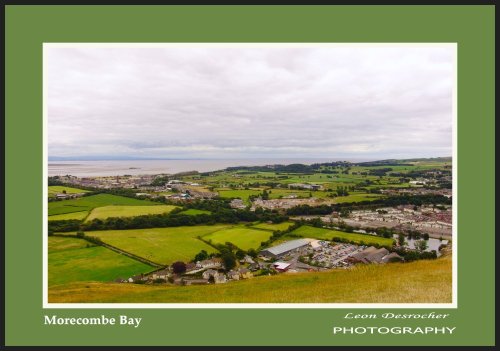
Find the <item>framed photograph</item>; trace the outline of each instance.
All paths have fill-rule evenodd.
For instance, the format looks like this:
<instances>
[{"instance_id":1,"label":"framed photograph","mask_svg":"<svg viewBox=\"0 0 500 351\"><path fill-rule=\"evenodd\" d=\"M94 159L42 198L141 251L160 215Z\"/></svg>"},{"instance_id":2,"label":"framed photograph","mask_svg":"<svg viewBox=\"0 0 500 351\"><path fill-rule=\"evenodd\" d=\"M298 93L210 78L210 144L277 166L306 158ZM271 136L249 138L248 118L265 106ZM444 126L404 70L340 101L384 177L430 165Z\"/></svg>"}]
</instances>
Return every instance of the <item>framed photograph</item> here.
<instances>
[{"instance_id":1,"label":"framed photograph","mask_svg":"<svg viewBox=\"0 0 500 351\"><path fill-rule=\"evenodd\" d=\"M244 346L287 345L333 346L360 345L494 345L494 194L494 6L58 6L6 6L6 325L6 345ZM25 338L26 327L34 336Z\"/></svg>"}]
</instances>

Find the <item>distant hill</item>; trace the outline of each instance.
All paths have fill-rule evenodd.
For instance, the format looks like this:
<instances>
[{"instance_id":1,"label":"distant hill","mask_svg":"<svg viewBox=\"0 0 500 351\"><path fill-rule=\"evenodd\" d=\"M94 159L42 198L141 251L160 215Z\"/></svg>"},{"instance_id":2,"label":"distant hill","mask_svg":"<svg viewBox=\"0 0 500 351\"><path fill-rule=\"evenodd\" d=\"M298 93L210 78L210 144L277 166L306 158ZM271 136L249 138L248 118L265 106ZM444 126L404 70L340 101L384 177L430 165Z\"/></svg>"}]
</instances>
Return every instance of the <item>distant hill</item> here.
<instances>
[{"instance_id":1,"label":"distant hill","mask_svg":"<svg viewBox=\"0 0 500 351\"><path fill-rule=\"evenodd\" d=\"M372 166L411 166L413 162L452 162L452 157L437 157L435 158L425 158L403 159L390 159L364 162L354 163L354 165L369 167Z\"/></svg>"}]
</instances>

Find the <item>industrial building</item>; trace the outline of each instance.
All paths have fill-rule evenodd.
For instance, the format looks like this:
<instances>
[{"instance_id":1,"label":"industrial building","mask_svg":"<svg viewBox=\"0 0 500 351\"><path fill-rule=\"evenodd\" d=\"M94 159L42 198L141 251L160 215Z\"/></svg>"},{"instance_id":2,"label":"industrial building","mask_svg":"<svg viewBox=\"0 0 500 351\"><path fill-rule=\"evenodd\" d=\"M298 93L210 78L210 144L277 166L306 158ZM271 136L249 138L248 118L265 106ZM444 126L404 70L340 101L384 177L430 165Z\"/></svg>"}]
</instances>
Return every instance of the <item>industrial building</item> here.
<instances>
[{"instance_id":1,"label":"industrial building","mask_svg":"<svg viewBox=\"0 0 500 351\"><path fill-rule=\"evenodd\" d=\"M295 240L289 241L282 244L265 249L260 251L260 255L267 257L274 258L278 258L283 256L289 253L298 251L300 249L309 245L310 241L309 239L299 239Z\"/></svg>"}]
</instances>

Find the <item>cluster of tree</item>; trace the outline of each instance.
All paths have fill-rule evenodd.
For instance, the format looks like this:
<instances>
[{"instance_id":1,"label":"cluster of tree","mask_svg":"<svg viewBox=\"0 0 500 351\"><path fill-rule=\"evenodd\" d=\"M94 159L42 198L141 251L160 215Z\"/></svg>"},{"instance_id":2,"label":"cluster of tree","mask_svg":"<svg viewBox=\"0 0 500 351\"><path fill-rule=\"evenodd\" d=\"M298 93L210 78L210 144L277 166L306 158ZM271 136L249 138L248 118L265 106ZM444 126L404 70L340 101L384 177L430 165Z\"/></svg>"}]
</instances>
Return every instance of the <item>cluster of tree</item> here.
<instances>
[{"instance_id":1,"label":"cluster of tree","mask_svg":"<svg viewBox=\"0 0 500 351\"><path fill-rule=\"evenodd\" d=\"M268 194L267 190L264 189L260 196L262 200L268 200L269 198L269 193L271 192L270 190Z\"/></svg>"},{"instance_id":2,"label":"cluster of tree","mask_svg":"<svg viewBox=\"0 0 500 351\"><path fill-rule=\"evenodd\" d=\"M48 231L53 233L56 232L67 232L76 231L80 229L80 225L81 221L79 220L58 220L56 221L48 221Z\"/></svg>"},{"instance_id":3,"label":"cluster of tree","mask_svg":"<svg viewBox=\"0 0 500 351\"><path fill-rule=\"evenodd\" d=\"M333 237L332 240L333 242L340 243L346 243L354 245L367 246L373 246L377 248L385 248L390 251L393 250L393 246L381 245L377 243L369 244L363 241L355 242L357 241L350 240L343 238L337 237Z\"/></svg>"},{"instance_id":4,"label":"cluster of tree","mask_svg":"<svg viewBox=\"0 0 500 351\"><path fill-rule=\"evenodd\" d=\"M403 248L398 248L394 250L397 254L404 258L405 262L409 262L417 260L428 259L435 259L437 258L437 254L435 250L429 251L431 252L426 251L416 250L410 250Z\"/></svg>"},{"instance_id":5,"label":"cluster of tree","mask_svg":"<svg viewBox=\"0 0 500 351\"><path fill-rule=\"evenodd\" d=\"M48 186L61 186L65 184L60 180L59 176L55 176L51 177L48 177Z\"/></svg>"},{"instance_id":6,"label":"cluster of tree","mask_svg":"<svg viewBox=\"0 0 500 351\"><path fill-rule=\"evenodd\" d=\"M336 192L337 196L348 196L349 194L348 189L351 189L352 191L352 187L344 186L337 186L336 188Z\"/></svg>"},{"instance_id":7,"label":"cluster of tree","mask_svg":"<svg viewBox=\"0 0 500 351\"><path fill-rule=\"evenodd\" d=\"M325 204L318 206L310 206L306 204L295 206L294 207L287 209L286 214L291 216L296 215L324 215L331 214L333 210L332 209L331 205L327 205Z\"/></svg>"},{"instance_id":8,"label":"cluster of tree","mask_svg":"<svg viewBox=\"0 0 500 351\"><path fill-rule=\"evenodd\" d=\"M175 179L170 176L158 176L152 181L150 185L153 186L163 186L170 180Z\"/></svg>"},{"instance_id":9,"label":"cluster of tree","mask_svg":"<svg viewBox=\"0 0 500 351\"><path fill-rule=\"evenodd\" d=\"M386 173L393 171L393 168L387 167L388 168L384 168L370 169L368 172L369 175L378 176L384 176L388 174Z\"/></svg>"},{"instance_id":10,"label":"cluster of tree","mask_svg":"<svg viewBox=\"0 0 500 351\"><path fill-rule=\"evenodd\" d=\"M416 230L406 230L406 233L409 240L413 240L411 239L417 240L422 239L425 241L429 240L429 234L427 233L421 233L420 231Z\"/></svg>"}]
</instances>

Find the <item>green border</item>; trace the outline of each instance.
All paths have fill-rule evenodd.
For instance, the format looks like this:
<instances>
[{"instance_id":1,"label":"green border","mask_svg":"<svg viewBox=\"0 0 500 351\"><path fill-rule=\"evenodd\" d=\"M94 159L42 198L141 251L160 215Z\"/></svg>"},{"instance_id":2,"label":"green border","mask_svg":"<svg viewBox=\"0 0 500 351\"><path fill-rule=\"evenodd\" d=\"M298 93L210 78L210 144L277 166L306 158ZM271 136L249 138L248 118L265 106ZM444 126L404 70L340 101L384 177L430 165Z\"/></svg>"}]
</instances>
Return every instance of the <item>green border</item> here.
<instances>
[{"instance_id":1,"label":"green border","mask_svg":"<svg viewBox=\"0 0 500 351\"><path fill-rule=\"evenodd\" d=\"M6 345L396 345L494 345L494 34L494 6L157 6L6 6L6 309ZM369 335L335 336L330 332L333 325L371 326L374 322L345 322L342 317L346 310L333 309L269 310L85 310L42 310L42 72L42 42L458 42L458 139L459 207L458 230L460 236L458 310L441 310L451 315L445 326L457 326L453 336ZM104 327L44 326L42 316L47 312L63 316L127 315L144 318L140 328ZM422 322L380 321L379 326L417 326ZM431 321L423 326L441 325ZM416 310L397 310L401 312L416 312Z\"/></svg>"}]
</instances>

